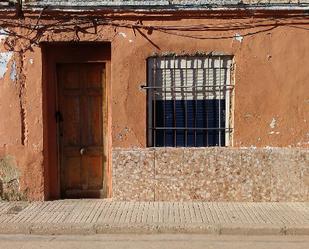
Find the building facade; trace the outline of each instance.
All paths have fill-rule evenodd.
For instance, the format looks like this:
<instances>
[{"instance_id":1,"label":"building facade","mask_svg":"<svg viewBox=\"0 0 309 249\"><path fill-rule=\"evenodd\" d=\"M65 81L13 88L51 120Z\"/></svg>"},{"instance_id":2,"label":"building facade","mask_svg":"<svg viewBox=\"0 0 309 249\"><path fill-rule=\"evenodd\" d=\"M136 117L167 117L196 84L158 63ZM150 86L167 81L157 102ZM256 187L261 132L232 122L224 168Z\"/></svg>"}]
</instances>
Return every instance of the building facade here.
<instances>
[{"instance_id":1,"label":"building facade","mask_svg":"<svg viewBox=\"0 0 309 249\"><path fill-rule=\"evenodd\" d=\"M229 201L309 201L309 4L307 0L293 1L149 1L61 1L43 0L39 1L0 1L0 193L3 200L48 200L64 198L112 198L116 200L164 201L178 200Z\"/></svg>"}]
</instances>

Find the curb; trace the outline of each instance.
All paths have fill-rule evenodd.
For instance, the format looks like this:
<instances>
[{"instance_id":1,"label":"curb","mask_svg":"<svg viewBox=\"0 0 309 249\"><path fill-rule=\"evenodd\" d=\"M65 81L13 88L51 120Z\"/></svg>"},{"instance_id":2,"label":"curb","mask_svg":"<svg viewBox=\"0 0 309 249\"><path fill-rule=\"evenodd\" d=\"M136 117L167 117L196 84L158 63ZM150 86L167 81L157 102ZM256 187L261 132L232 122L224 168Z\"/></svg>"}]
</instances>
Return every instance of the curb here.
<instances>
[{"instance_id":1,"label":"curb","mask_svg":"<svg viewBox=\"0 0 309 249\"><path fill-rule=\"evenodd\" d=\"M286 227L286 235L309 235L309 225L305 225L301 227L289 226L291 227Z\"/></svg>"},{"instance_id":2,"label":"curb","mask_svg":"<svg viewBox=\"0 0 309 249\"><path fill-rule=\"evenodd\" d=\"M281 226L271 225L251 225L247 227L238 225L226 225L221 227L220 232L221 235L286 235L286 231L285 227ZM309 234L309 229L308 231L308 236Z\"/></svg>"},{"instance_id":3,"label":"curb","mask_svg":"<svg viewBox=\"0 0 309 249\"><path fill-rule=\"evenodd\" d=\"M22 234L45 235L83 235L106 234L160 234L164 233L175 234L196 234L219 235L249 235L247 236L256 235L309 235L309 225L300 226L288 227L272 225L257 225L253 224L248 225L234 224L211 224L213 225L205 224L176 224L170 225L159 223L161 224L87 224L83 223L67 224L22 224L14 223L16 224L9 223L11 224L0 224L0 234Z\"/></svg>"}]
</instances>

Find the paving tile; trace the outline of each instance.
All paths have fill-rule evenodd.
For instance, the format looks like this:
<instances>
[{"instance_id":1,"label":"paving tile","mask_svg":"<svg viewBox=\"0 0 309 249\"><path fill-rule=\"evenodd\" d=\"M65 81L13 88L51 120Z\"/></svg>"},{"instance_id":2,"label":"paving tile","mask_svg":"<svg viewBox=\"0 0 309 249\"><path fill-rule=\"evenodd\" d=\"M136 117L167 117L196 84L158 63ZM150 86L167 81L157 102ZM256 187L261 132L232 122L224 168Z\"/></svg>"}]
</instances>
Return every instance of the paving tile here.
<instances>
[{"instance_id":1,"label":"paving tile","mask_svg":"<svg viewBox=\"0 0 309 249\"><path fill-rule=\"evenodd\" d=\"M43 202L37 202L29 203L27 207L17 214L9 214L2 212L0 215L0 233L6 232L6 226L11 233L15 232L28 233L29 231L37 234L68 233L82 233L83 230L86 234L98 232L139 231L165 231L174 232L178 231L205 232L210 232L230 234L259 234L263 233L263 228L265 234L303 234L309 232L309 203L268 203L252 203L210 202L126 202L102 200L63 200L65 201ZM2 210L8 210L13 207L12 203L1 203Z\"/></svg>"},{"instance_id":2,"label":"paving tile","mask_svg":"<svg viewBox=\"0 0 309 249\"><path fill-rule=\"evenodd\" d=\"M108 205L104 206L104 209L98 218L97 222L100 223L104 223L105 221L108 217L112 208L113 208L113 204L115 203L111 202L107 202L107 204Z\"/></svg>"}]
</instances>

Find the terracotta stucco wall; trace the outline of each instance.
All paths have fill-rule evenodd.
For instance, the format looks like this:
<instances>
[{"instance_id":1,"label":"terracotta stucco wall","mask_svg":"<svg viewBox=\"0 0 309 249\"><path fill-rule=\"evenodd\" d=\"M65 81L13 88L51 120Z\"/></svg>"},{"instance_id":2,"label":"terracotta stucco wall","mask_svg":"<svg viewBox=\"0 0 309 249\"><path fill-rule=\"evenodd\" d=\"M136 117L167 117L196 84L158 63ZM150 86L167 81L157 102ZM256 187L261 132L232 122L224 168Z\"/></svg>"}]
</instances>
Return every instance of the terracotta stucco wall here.
<instances>
[{"instance_id":1,"label":"terracotta stucco wall","mask_svg":"<svg viewBox=\"0 0 309 249\"><path fill-rule=\"evenodd\" d=\"M205 25L230 26L236 23L248 24L251 28L219 31L180 32L181 35L201 37L199 39L168 34L158 31L147 32L143 29L137 30L106 25L97 27L97 33L93 32L94 28L89 28L89 33L78 32L79 42L88 41L106 41L111 42L111 118L112 148L144 148L146 144L146 93L139 88L146 83L146 58L156 53L191 53L202 52L207 53L213 51L234 55L236 68L235 72L234 127L233 139L235 147L309 147L309 93L308 88L309 46L308 23L294 26L293 22L305 22L306 18L289 18L290 25L280 25L275 28L271 25L273 21L268 18L253 18L245 17L236 19L216 18L189 18L182 16L164 18L163 16L151 17L131 13L130 21L118 14L121 22L132 24L143 18L143 25L170 25L187 26L201 24ZM44 199L43 128L42 51L38 45L33 44L30 48L28 39L16 39L3 36L1 40L1 56L6 63L0 65L4 72L0 79L0 157L10 156L18 168L20 177L20 189L31 199ZM51 32L46 30L39 42L67 42L77 40L76 31ZM11 57L7 59L8 46L4 46L4 39L12 40L17 52L12 53ZM29 30L17 29L24 36ZM35 19L26 18L24 22L33 22ZM53 22L42 19L41 24ZM257 22L266 26L254 27ZM23 52L18 52L23 47Z\"/></svg>"},{"instance_id":2,"label":"terracotta stucco wall","mask_svg":"<svg viewBox=\"0 0 309 249\"><path fill-rule=\"evenodd\" d=\"M208 52L217 51L234 55L236 68L235 75L234 131L234 146L255 146L259 147L268 146L282 147L293 146L308 147L309 137L309 100L308 85L309 73L307 67L309 63L309 37L307 31L288 27L280 27L271 31L245 37L241 39L209 39L204 40L185 38L163 34L158 31L147 37L156 45L152 44L140 35L135 36L131 30L120 30L113 44L112 57L113 110L117 110L117 114L113 115L113 147L145 147L146 109L145 92L140 90L140 86L146 83L146 58L156 52L194 53L198 51ZM179 25L180 23L185 25L225 23L230 21L224 20L182 20L175 22L160 22L160 24ZM210 32L204 34L210 37L233 36L240 31L232 32ZM245 20L231 20L230 22L243 22ZM121 49L123 43L126 49ZM254 29L249 32L258 31Z\"/></svg>"},{"instance_id":3,"label":"terracotta stucco wall","mask_svg":"<svg viewBox=\"0 0 309 249\"><path fill-rule=\"evenodd\" d=\"M18 176L18 188L20 193L18 198L13 195L12 199L20 198L41 200L44 199L44 187L43 148L42 103L42 93L41 70L40 48L34 48L33 52L27 52L22 56L16 52L12 52L11 59L7 61L3 57L7 52L1 43L2 58L4 63L0 65L4 71L3 77L0 77L0 147L0 157L3 163L7 168L17 170L16 176ZM4 167L0 167L0 175L4 176L7 171L3 171ZM32 76L29 80L28 74ZM5 159L10 158L10 160Z\"/></svg>"}]
</instances>

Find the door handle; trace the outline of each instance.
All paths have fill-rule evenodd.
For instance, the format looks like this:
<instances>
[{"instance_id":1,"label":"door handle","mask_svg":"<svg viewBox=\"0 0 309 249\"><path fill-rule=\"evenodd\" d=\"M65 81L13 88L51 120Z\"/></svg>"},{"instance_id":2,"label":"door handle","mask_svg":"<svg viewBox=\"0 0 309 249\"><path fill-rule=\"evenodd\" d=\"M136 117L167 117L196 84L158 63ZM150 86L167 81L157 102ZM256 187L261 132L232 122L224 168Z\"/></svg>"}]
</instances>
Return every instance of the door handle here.
<instances>
[{"instance_id":1,"label":"door handle","mask_svg":"<svg viewBox=\"0 0 309 249\"><path fill-rule=\"evenodd\" d=\"M80 150L80 154L81 156L85 154L86 150L85 148L81 148Z\"/></svg>"}]
</instances>

